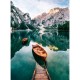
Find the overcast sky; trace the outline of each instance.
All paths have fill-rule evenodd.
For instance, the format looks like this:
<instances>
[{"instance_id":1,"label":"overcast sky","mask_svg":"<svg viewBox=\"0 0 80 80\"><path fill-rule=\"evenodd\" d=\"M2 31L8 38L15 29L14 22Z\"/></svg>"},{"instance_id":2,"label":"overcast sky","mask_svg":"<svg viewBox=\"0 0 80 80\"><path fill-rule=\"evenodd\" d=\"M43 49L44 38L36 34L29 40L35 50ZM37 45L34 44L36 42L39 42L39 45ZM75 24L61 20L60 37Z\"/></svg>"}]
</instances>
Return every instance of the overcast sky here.
<instances>
[{"instance_id":1,"label":"overcast sky","mask_svg":"<svg viewBox=\"0 0 80 80\"><path fill-rule=\"evenodd\" d=\"M12 0L15 6L19 8L19 9L25 13L26 13L26 12L30 14L31 18L33 18L38 15L44 12L50 11L48 10L55 7L68 7L69 5L69 1L67 0Z\"/></svg>"}]
</instances>

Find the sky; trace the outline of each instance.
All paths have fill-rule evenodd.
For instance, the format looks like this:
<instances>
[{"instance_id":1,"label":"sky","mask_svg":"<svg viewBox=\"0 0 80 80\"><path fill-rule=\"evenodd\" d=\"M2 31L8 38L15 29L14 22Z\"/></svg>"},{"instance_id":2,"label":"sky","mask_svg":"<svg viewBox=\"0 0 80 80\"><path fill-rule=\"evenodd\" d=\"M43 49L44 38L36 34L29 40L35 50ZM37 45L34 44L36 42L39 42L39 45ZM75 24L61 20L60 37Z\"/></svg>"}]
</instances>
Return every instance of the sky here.
<instances>
[{"instance_id":1,"label":"sky","mask_svg":"<svg viewBox=\"0 0 80 80\"><path fill-rule=\"evenodd\" d=\"M51 9L55 7L68 7L69 5L69 0L12 0L15 6L19 8L22 12L27 13L29 13L31 18L33 18L38 15L44 12L47 12Z\"/></svg>"}]
</instances>

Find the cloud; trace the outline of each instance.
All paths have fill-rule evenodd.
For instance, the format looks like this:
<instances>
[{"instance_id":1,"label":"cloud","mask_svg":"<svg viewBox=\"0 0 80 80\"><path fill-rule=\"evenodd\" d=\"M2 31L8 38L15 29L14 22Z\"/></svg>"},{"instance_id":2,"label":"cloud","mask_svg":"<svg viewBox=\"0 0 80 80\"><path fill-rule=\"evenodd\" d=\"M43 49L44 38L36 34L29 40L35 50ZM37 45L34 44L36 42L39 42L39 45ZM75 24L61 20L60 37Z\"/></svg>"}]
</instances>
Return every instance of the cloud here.
<instances>
[{"instance_id":1,"label":"cloud","mask_svg":"<svg viewBox=\"0 0 80 80\"><path fill-rule=\"evenodd\" d=\"M69 1L67 0L12 0L15 6L22 10L24 12L28 12L32 18L39 14L42 14L40 13L45 12L52 8L57 7L64 7L68 5L64 3L68 3L64 1Z\"/></svg>"},{"instance_id":2,"label":"cloud","mask_svg":"<svg viewBox=\"0 0 80 80\"><path fill-rule=\"evenodd\" d=\"M69 4L69 0L37 0L40 1L45 1L51 3L57 4L62 6L65 5L63 6L67 5L66 6Z\"/></svg>"}]
</instances>

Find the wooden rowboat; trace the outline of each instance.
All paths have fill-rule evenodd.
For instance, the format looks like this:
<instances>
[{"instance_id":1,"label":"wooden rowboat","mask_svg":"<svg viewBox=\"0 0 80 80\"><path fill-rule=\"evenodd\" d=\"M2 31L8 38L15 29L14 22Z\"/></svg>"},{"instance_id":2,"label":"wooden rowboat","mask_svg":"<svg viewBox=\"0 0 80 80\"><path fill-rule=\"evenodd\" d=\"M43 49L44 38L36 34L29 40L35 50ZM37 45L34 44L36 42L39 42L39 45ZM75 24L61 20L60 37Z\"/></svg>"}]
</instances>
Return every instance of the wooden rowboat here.
<instances>
[{"instance_id":1,"label":"wooden rowboat","mask_svg":"<svg viewBox=\"0 0 80 80\"><path fill-rule=\"evenodd\" d=\"M29 38L23 38L22 40L22 44L25 45L27 43L28 39Z\"/></svg>"},{"instance_id":2,"label":"wooden rowboat","mask_svg":"<svg viewBox=\"0 0 80 80\"><path fill-rule=\"evenodd\" d=\"M47 54L47 53L42 47L37 44L36 45L32 45L32 49L34 53L35 54L40 57L44 60L46 60Z\"/></svg>"}]
</instances>

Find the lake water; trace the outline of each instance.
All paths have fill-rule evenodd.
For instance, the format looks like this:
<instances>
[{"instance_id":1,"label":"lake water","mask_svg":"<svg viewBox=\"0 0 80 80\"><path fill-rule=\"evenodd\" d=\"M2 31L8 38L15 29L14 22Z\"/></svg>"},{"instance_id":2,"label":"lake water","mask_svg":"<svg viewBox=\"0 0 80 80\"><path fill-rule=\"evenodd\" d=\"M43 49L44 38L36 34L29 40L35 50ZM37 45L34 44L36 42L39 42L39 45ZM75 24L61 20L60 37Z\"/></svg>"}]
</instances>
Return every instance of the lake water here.
<instances>
[{"instance_id":1,"label":"lake water","mask_svg":"<svg viewBox=\"0 0 80 80\"><path fill-rule=\"evenodd\" d=\"M36 64L37 61L36 60L34 57L32 50L32 44L38 43L39 44L43 46L43 47L46 51L48 55L46 60L47 64L46 63L47 69L51 78L51 80L69 80L69 32L53 30L48 30L48 31L46 30L43 34L43 31L41 35L41 31L39 34L39 31L32 31L28 32L25 30L26 31L18 30L20 31L15 31L11 33L11 80L31 80L32 78L32 77ZM28 38L28 41L26 45L22 45L21 40L26 37ZM57 51L51 50L49 47L49 45L58 47L59 50Z\"/></svg>"}]
</instances>

